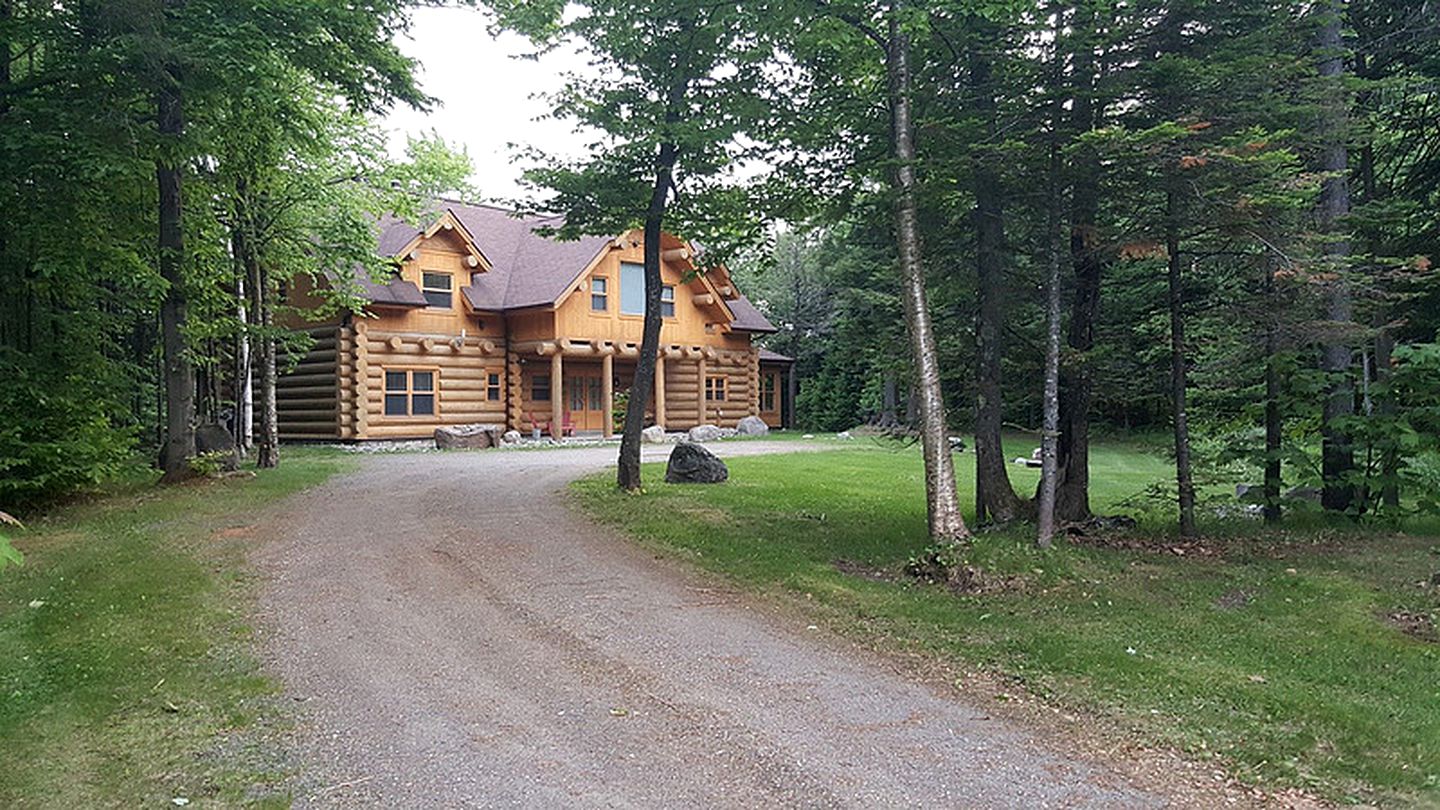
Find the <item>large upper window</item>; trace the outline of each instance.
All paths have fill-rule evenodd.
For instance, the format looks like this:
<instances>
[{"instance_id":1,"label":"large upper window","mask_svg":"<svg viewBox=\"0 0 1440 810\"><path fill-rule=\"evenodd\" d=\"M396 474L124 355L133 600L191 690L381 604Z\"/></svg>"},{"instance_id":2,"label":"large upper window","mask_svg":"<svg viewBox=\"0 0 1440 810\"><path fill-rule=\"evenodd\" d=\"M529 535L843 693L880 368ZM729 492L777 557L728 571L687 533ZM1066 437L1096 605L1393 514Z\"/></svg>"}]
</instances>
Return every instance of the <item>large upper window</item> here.
<instances>
[{"instance_id":1,"label":"large upper window","mask_svg":"<svg viewBox=\"0 0 1440 810\"><path fill-rule=\"evenodd\" d=\"M449 273L422 272L422 291L428 306L440 308L451 308L453 304L452 290L453 278Z\"/></svg>"},{"instance_id":2,"label":"large upper window","mask_svg":"<svg viewBox=\"0 0 1440 810\"><path fill-rule=\"evenodd\" d=\"M620 270L620 313L626 315L643 315L645 308L645 286L643 265L631 263L621 263Z\"/></svg>"},{"instance_id":3,"label":"large upper window","mask_svg":"<svg viewBox=\"0 0 1440 810\"><path fill-rule=\"evenodd\" d=\"M385 388L384 395L384 412L386 416L430 416L436 413L436 372L432 370L412 370L386 369L384 373Z\"/></svg>"},{"instance_id":4,"label":"large upper window","mask_svg":"<svg viewBox=\"0 0 1440 810\"><path fill-rule=\"evenodd\" d=\"M624 315L643 315L645 311L645 289L643 265L631 263L622 263L620 275L620 312ZM661 291L661 317L671 318L675 317L675 289L673 285L663 285ZM592 308L594 299L592 288Z\"/></svg>"}]
</instances>

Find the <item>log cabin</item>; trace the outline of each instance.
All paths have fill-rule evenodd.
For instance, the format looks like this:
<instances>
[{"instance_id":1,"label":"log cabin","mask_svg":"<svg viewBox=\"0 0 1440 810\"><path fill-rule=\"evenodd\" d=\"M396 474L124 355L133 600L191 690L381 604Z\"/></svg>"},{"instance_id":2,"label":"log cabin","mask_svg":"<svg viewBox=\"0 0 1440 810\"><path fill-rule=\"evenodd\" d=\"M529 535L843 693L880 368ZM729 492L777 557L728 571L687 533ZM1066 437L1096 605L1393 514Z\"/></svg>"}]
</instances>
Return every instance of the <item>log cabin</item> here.
<instances>
[{"instance_id":1,"label":"log cabin","mask_svg":"<svg viewBox=\"0 0 1440 810\"><path fill-rule=\"evenodd\" d=\"M487 423L526 433L613 435L638 361L644 309L643 235L639 230L613 237L563 242L543 237L538 229L558 224L553 218L517 216L505 209L444 201L423 230L400 221L380 222L378 250L397 267L389 281L357 280L364 306L322 322L293 323L314 338L306 354L289 362L277 385L279 427L282 440L365 440L426 438L441 425ZM739 290L725 267L698 270L694 245L666 233L662 246L662 323L655 390L644 404L647 424L680 431L703 423L733 428L744 416L757 415L772 427L786 426L793 396L792 360L759 347L754 339L776 330ZM319 292L299 278L287 290L286 301L298 311L320 304Z\"/></svg>"}]
</instances>

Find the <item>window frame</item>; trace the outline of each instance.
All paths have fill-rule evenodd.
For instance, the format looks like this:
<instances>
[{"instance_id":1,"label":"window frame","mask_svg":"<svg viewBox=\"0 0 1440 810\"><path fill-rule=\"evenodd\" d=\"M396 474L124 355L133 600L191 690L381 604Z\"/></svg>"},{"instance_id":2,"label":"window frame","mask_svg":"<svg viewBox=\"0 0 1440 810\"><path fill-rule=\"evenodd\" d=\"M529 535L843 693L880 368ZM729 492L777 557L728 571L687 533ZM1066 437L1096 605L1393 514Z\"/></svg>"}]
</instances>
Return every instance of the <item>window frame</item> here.
<instances>
[{"instance_id":1,"label":"window frame","mask_svg":"<svg viewBox=\"0 0 1440 810\"><path fill-rule=\"evenodd\" d=\"M766 372L761 375L759 398L759 410L766 413L777 413L778 374L774 372Z\"/></svg>"},{"instance_id":2,"label":"window frame","mask_svg":"<svg viewBox=\"0 0 1440 810\"><path fill-rule=\"evenodd\" d=\"M550 373L532 374L530 380L530 401L535 402L551 402L553 395L553 384ZM541 398L536 395L537 384L542 378L545 382L544 389L545 397Z\"/></svg>"},{"instance_id":3,"label":"window frame","mask_svg":"<svg viewBox=\"0 0 1440 810\"><path fill-rule=\"evenodd\" d=\"M672 319L676 318L676 294L675 285L663 284L661 290L661 302L660 306L662 318Z\"/></svg>"},{"instance_id":4,"label":"window frame","mask_svg":"<svg viewBox=\"0 0 1440 810\"><path fill-rule=\"evenodd\" d=\"M590 312L595 313L608 313L609 290L607 277L603 275L595 275L590 277ZM597 292L597 283L600 288ZM597 299L599 304L597 308Z\"/></svg>"},{"instance_id":5,"label":"window frame","mask_svg":"<svg viewBox=\"0 0 1440 810\"><path fill-rule=\"evenodd\" d=\"M706 402L728 402L727 394L728 386L728 376L723 374L710 375L706 374L704 396Z\"/></svg>"},{"instance_id":6,"label":"window frame","mask_svg":"<svg viewBox=\"0 0 1440 810\"><path fill-rule=\"evenodd\" d=\"M619 286L620 290L618 314L625 317L643 317L645 302L644 279L644 268L643 264L621 261L619 270L620 280ZM640 311L633 311L627 310L625 280L627 267L638 269L640 282L639 295Z\"/></svg>"},{"instance_id":7,"label":"window frame","mask_svg":"<svg viewBox=\"0 0 1440 810\"><path fill-rule=\"evenodd\" d=\"M438 421L441 417L441 369L437 366L384 366L381 370L381 400L380 419L392 421ZM431 413L416 414L414 403L416 395L431 397ZM405 414L393 414L389 412L389 401L391 396L404 396L406 410ZM415 384L415 373L430 374L430 387L426 389L416 389ZM391 388L389 374L403 374L405 379L405 389Z\"/></svg>"},{"instance_id":8,"label":"window frame","mask_svg":"<svg viewBox=\"0 0 1440 810\"><path fill-rule=\"evenodd\" d=\"M502 386L503 380L502 375L498 372L487 372L485 387L485 392L486 400L492 402L500 402L503 398Z\"/></svg>"},{"instance_id":9,"label":"window frame","mask_svg":"<svg viewBox=\"0 0 1440 810\"><path fill-rule=\"evenodd\" d=\"M427 301L427 308L444 309L454 309L454 273L437 270L422 270L420 287L422 295ZM443 288L430 286L427 277L442 277L446 279L447 286ZM434 303L430 297L433 294L441 294L445 294L447 303L442 305Z\"/></svg>"}]
</instances>

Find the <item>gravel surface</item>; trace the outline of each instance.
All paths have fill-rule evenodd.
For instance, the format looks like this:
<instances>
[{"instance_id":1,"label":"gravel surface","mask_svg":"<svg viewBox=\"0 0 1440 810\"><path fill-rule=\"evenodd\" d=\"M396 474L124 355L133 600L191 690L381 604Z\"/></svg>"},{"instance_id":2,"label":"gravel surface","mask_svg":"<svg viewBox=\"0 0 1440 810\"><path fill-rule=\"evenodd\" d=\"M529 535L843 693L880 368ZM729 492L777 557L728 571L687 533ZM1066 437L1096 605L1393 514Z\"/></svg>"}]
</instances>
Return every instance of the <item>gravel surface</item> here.
<instances>
[{"instance_id":1,"label":"gravel surface","mask_svg":"<svg viewBox=\"0 0 1440 810\"><path fill-rule=\"evenodd\" d=\"M1132 807L1164 804L1101 766L1065 757L1024 730L903 676L871 657L820 637L802 624L747 605L744 598L648 553L567 509L562 491L568 480L613 463L613 447L522 453L395 454L366 457L360 470L293 499L273 521L263 560L262 637L267 659L301 709L297 806L474 807ZM754 442L711 445L721 455L797 451L803 445ZM663 458L669 446L646 449L647 460Z\"/></svg>"}]
</instances>

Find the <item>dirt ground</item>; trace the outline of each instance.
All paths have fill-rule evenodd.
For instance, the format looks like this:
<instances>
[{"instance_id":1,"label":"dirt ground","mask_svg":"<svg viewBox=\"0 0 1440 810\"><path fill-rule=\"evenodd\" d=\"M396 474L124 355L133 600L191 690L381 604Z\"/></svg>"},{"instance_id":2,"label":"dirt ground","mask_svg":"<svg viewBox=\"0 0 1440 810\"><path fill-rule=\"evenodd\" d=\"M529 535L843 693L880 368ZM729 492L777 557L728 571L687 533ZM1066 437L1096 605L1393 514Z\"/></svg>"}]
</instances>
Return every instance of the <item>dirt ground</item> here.
<instances>
[{"instance_id":1,"label":"dirt ground","mask_svg":"<svg viewBox=\"0 0 1440 810\"><path fill-rule=\"evenodd\" d=\"M1117 770L1060 751L1075 747L1044 742L1044 729L1004 719L892 667L674 564L660 560L566 508L565 483L613 462L613 447L562 450L380 455L365 458L360 469L290 501L268 526L260 625L264 656L300 708L296 806L475 807L1137 807L1173 805L1177 797L1138 789ZM795 451L796 443L747 442L714 446L725 455ZM664 448L647 448L647 458L663 459Z\"/></svg>"}]
</instances>

